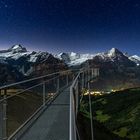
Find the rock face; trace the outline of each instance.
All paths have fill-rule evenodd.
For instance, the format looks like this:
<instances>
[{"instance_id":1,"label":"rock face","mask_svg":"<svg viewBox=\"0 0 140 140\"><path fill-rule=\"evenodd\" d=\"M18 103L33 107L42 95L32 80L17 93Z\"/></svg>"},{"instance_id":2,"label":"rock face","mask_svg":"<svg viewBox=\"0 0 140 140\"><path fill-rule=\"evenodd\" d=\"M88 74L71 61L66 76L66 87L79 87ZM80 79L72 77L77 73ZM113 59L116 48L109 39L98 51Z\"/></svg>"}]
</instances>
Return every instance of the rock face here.
<instances>
[{"instance_id":1,"label":"rock face","mask_svg":"<svg viewBox=\"0 0 140 140\"><path fill-rule=\"evenodd\" d=\"M28 78L38 76L43 75L54 72L67 69L67 65L61 60L60 60L47 52L30 52L25 48L20 45L14 45L9 49L0 51L0 78L2 79L3 75L5 77L4 80L5 78L4 82L1 82L1 84L5 84L8 80L8 82L12 80L12 82L22 80L28 77Z\"/></svg>"}]
</instances>

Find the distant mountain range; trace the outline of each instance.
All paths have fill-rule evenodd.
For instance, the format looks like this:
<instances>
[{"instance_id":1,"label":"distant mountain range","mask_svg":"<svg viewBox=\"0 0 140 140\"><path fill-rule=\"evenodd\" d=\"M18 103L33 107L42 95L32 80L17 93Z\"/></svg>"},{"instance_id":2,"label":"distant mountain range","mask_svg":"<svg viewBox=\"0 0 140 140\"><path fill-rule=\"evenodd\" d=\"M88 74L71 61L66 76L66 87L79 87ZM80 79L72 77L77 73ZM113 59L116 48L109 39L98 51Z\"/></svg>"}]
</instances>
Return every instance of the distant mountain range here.
<instances>
[{"instance_id":1,"label":"distant mountain range","mask_svg":"<svg viewBox=\"0 0 140 140\"><path fill-rule=\"evenodd\" d=\"M38 52L32 51L34 52L26 51L28 50L20 45L15 45L10 48L6 50L1 50L0 53L0 78L1 84L4 84L8 82L13 82L36 76L38 76L50 73L57 71L64 70L68 69L70 67L74 67L76 66L81 67L87 64L88 63L94 66L97 66L102 69L100 74L106 75L105 71L107 71L110 76L113 72L112 71L122 72L129 71L132 73L139 71L138 69L140 64L140 57L136 55L130 56L127 55L115 48L113 48L107 52L100 53L96 54L80 54L72 52L70 53L62 53L53 55L47 52Z\"/></svg>"},{"instance_id":2,"label":"distant mountain range","mask_svg":"<svg viewBox=\"0 0 140 140\"><path fill-rule=\"evenodd\" d=\"M124 53L119 50L115 48L112 48L112 49L106 52L99 53L95 54L86 54L68 53L61 53L54 57L60 58L59 59L64 61L69 67L73 66L74 67L78 65L87 66L87 64L90 64L91 66L98 67L100 70L100 75L99 80L93 83L93 88L95 89L106 90L110 90L113 88L118 89L122 88L135 87L140 86L140 57L136 55L130 56L128 54Z\"/></svg>"},{"instance_id":3,"label":"distant mountain range","mask_svg":"<svg viewBox=\"0 0 140 140\"><path fill-rule=\"evenodd\" d=\"M30 63L41 63L48 60L50 57L54 59L55 60L61 60L66 64L70 66L79 65L80 65L86 61L89 60L97 58L104 62L109 61L115 62L116 61L126 61L130 62L131 61L137 64L138 66L140 63L140 57L136 55L130 56L127 55L118 50L119 49L113 48L107 52L105 52L94 54L80 54L72 52L70 53L62 53L53 55L47 52L38 52L32 51L34 52L26 51L28 50L20 45L15 45L13 46L7 50L1 50L0 53L0 63L9 63L9 60L14 60L16 61L24 57L25 59L26 57L26 61ZM23 74L28 75L28 73L24 72Z\"/></svg>"},{"instance_id":4,"label":"distant mountain range","mask_svg":"<svg viewBox=\"0 0 140 140\"><path fill-rule=\"evenodd\" d=\"M135 63L136 65L140 65L140 57L136 55L130 56L128 56L123 53L117 49L115 48L113 48L107 52L100 53L94 54L80 54L72 52L70 53L61 53L54 56L62 60L67 64L70 66L77 65L79 65L90 59L94 59L98 57L98 59L101 59L99 60L105 62L110 61L114 62L119 61L125 61L129 62L131 61Z\"/></svg>"}]
</instances>

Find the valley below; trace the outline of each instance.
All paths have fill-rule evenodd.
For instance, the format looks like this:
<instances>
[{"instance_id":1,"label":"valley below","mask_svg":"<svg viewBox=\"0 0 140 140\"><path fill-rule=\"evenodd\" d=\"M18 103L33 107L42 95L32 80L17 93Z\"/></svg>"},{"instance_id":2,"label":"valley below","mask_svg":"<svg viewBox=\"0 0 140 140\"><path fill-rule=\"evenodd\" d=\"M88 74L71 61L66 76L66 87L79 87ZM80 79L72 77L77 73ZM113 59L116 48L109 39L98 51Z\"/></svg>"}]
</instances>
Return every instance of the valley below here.
<instances>
[{"instance_id":1,"label":"valley below","mask_svg":"<svg viewBox=\"0 0 140 140\"><path fill-rule=\"evenodd\" d=\"M132 88L123 90L120 91L112 92L109 94L107 94L99 96L92 96L92 104L93 118L93 122L94 136L96 140L128 140L139 140L140 138L140 101L139 103L140 97L140 88ZM81 131L84 131L85 137L86 137L90 140L91 139L90 126L90 116L89 111L88 96L85 96L83 101L81 105L81 109L79 117L80 122L84 125L81 126L84 126Z\"/></svg>"}]
</instances>

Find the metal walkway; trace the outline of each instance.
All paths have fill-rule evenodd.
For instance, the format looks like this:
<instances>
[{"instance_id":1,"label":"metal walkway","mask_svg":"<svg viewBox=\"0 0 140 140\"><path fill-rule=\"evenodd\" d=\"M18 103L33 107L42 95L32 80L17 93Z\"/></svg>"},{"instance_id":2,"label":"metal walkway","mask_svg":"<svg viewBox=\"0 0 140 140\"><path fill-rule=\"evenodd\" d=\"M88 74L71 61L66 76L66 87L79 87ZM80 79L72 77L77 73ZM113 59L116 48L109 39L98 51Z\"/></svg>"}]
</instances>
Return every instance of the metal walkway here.
<instances>
[{"instance_id":1,"label":"metal walkway","mask_svg":"<svg viewBox=\"0 0 140 140\"><path fill-rule=\"evenodd\" d=\"M60 93L52 103L44 112L36 121L26 132L22 137L20 140L68 140L69 138L69 109L70 89L68 88L61 93Z\"/></svg>"},{"instance_id":2,"label":"metal walkway","mask_svg":"<svg viewBox=\"0 0 140 140\"><path fill-rule=\"evenodd\" d=\"M89 90L87 85L92 78L96 77L100 74L98 68L86 67L88 68L83 68L79 70L72 70L62 71L38 77L23 81L0 87L0 140L80 140L79 134L77 126L77 114L78 114L81 101L84 95L84 90L87 89Z\"/></svg>"}]
</instances>

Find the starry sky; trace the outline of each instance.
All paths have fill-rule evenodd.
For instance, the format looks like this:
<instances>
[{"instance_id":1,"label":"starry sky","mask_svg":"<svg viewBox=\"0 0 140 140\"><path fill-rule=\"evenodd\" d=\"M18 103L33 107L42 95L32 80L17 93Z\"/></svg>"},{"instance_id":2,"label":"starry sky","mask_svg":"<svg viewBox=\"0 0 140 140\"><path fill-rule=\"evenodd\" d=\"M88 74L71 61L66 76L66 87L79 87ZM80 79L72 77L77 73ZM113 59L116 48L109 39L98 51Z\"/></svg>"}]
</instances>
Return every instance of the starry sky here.
<instances>
[{"instance_id":1,"label":"starry sky","mask_svg":"<svg viewBox=\"0 0 140 140\"><path fill-rule=\"evenodd\" d=\"M29 50L46 51L54 53L65 52L69 52L90 53L94 53L108 50L114 47L131 54L136 54L140 55L140 0L0 0L0 49L5 49L10 47L15 44L21 44Z\"/></svg>"}]
</instances>

